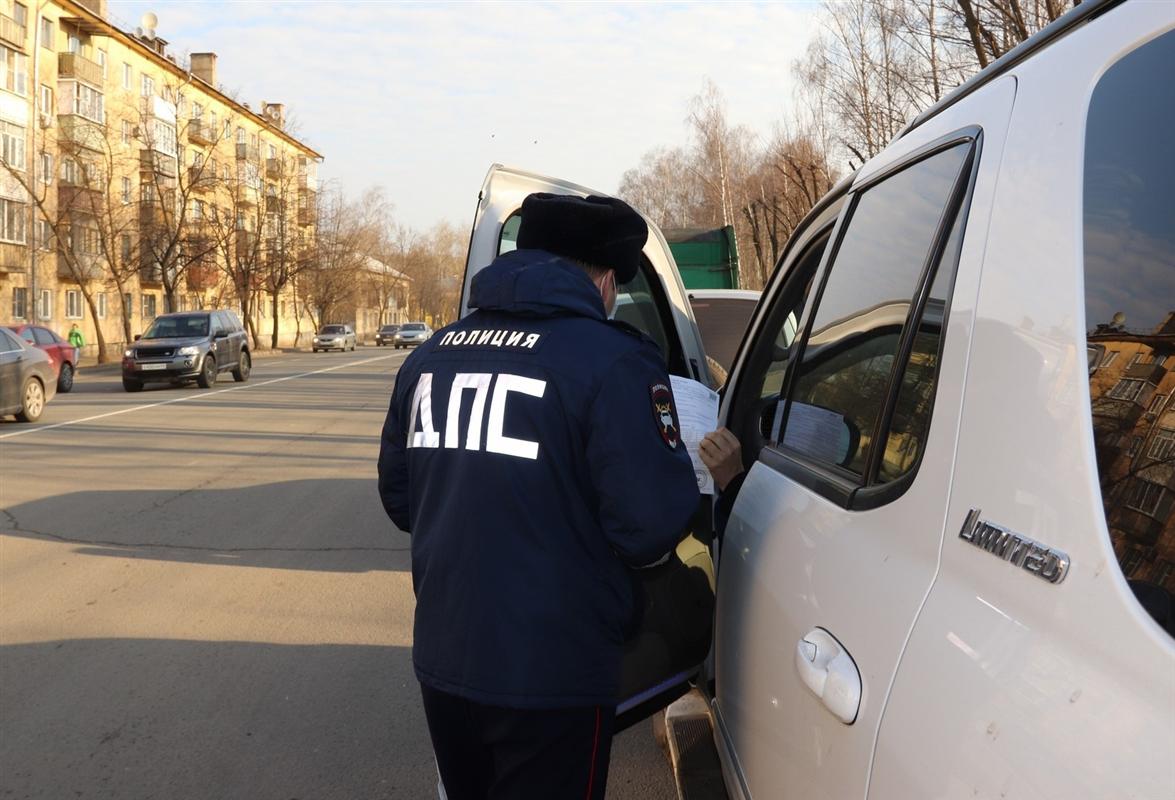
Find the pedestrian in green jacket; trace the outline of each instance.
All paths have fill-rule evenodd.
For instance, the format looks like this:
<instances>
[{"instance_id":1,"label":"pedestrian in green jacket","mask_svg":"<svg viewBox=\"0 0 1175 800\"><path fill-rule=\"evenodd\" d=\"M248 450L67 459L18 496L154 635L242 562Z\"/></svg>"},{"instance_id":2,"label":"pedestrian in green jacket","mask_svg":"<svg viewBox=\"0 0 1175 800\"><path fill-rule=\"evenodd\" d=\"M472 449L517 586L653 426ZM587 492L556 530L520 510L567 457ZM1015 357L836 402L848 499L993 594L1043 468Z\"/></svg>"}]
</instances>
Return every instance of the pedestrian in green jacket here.
<instances>
[{"instance_id":1,"label":"pedestrian in green jacket","mask_svg":"<svg viewBox=\"0 0 1175 800\"><path fill-rule=\"evenodd\" d=\"M80 349L85 346L84 337L76 322L71 327L67 337L70 344Z\"/></svg>"}]
</instances>

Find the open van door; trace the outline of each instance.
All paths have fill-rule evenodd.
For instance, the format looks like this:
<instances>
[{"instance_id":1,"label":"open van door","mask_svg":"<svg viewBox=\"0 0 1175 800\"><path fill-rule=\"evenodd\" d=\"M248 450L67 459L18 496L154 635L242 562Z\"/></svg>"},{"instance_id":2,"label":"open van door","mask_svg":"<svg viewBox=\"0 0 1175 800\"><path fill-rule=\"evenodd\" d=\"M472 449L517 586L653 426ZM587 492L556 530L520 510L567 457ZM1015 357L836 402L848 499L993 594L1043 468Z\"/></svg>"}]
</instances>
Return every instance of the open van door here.
<instances>
[{"instance_id":1,"label":"open van door","mask_svg":"<svg viewBox=\"0 0 1175 800\"><path fill-rule=\"evenodd\" d=\"M709 495L703 497L691 523L691 533L681 542L666 564L637 572L643 591L643 613L639 629L626 645L621 694L617 709L617 732L660 709L685 692L710 648L714 598L714 574L710 548L712 525ZM645 332L661 349L670 373L713 386L701 341L677 268L660 229L646 219L650 230L639 272L633 280L619 285L615 317ZM473 277L499 255L515 249L522 202L530 193L541 192L575 196L606 195L580 185L493 164L480 191L469 248L460 305L460 316L469 314L468 300Z\"/></svg>"}]
</instances>

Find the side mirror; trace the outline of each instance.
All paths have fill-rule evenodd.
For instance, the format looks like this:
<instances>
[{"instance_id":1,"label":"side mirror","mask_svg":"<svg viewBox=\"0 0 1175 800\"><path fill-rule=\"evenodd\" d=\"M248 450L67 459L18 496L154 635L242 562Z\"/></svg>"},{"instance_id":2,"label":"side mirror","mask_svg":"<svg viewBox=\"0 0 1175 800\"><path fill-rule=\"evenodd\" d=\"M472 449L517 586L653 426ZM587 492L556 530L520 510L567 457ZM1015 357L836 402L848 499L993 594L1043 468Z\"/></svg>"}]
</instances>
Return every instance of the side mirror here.
<instances>
[{"instance_id":1,"label":"side mirror","mask_svg":"<svg viewBox=\"0 0 1175 800\"><path fill-rule=\"evenodd\" d=\"M135 334L133 338L134 338L134 341L139 341L141 338L141 334Z\"/></svg>"}]
</instances>

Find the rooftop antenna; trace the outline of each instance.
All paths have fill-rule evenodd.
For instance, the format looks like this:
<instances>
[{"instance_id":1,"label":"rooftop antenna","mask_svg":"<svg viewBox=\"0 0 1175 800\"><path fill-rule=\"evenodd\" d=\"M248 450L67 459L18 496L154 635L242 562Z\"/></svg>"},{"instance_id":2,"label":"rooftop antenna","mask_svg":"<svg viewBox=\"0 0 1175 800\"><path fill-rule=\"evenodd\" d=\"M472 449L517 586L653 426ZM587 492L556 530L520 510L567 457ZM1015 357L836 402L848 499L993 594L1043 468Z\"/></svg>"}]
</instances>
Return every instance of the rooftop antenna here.
<instances>
[{"instance_id":1,"label":"rooftop antenna","mask_svg":"<svg viewBox=\"0 0 1175 800\"><path fill-rule=\"evenodd\" d=\"M148 11L140 18L141 25L145 38L151 39L155 39L155 31L158 25L158 18L155 13Z\"/></svg>"}]
</instances>

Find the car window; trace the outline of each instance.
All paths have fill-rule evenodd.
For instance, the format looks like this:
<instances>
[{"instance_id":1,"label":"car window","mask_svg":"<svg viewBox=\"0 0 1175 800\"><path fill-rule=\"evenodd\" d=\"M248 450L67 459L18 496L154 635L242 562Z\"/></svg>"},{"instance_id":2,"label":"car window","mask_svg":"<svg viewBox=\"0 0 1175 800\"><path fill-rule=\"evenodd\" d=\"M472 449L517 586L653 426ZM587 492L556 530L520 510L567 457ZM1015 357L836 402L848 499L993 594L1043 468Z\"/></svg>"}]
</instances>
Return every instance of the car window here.
<instances>
[{"instance_id":1,"label":"car window","mask_svg":"<svg viewBox=\"0 0 1175 800\"><path fill-rule=\"evenodd\" d=\"M203 337L208 335L208 318L202 315L197 316L159 317L154 320L142 337L144 339L186 338L193 337Z\"/></svg>"},{"instance_id":2,"label":"car window","mask_svg":"<svg viewBox=\"0 0 1175 800\"><path fill-rule=\"evenodd\" d=\"M25 328L18 333L22 339L30 344L36 344L35 340L33 330L32 328Z\"/></svg>"},{"instance_id":3,"label":"car window","mask_svg":"<svg viewBox=\"0 0 1175 800\"><path fill-rule=\"evenodd\" d=\"M330 334L337 334L345 332L341 326L335 325L329 325L327 326L323 326L319 332L321 335Z\"/></svg>"},{"instance_id":4,"label":"car window","mask_svg":"<svg viewBox=\"0 0 1175 800\"><path fill-rule=\"evenodd\" d=\"M498 256L516 250L518 233L521 221L521 215L519 211L515 211L504 221L499 237Z\"/></svg>"},{"instance_id":5,"label":"car window","mask_svg":"<svg viewBox=\"0 0 1175 800\"><path fill-rule=\"evenodd\" d=\"M1105 519L1118 564L1141 605L1175 637L1175 404L1175 255L1175 161L1171 158L1170 132L1175 129L1175 84L1154 77L1175 74L1175 32L1168 32L1126 55L1105 73L1091 95L1087 121L1084 175L1084 239L1085 307L1093 436Z\"/></svg>"},{"instance_id":6,"label":"car window","mask_svg":"<svg viewBox=\"0 0 1175 800\"><path fill-rule=\"evenodd\" d=\"M0 329L0 352L9 352L23 349L19 341L16 336L6 329Z\"/></svg>"},{"instance_id":7,"label":"car window","mask_svg":"<svg viewBox=\"0 0 1175 800\"><path fill-rule=\"evenodd\" d=\"M51 332L46 329L37 327L32 329L37 344L44 345L51 345L56 343L56 342Z\"/></svg>"},{"instance_id":8,"label":"car window","mask_svg":"<svg viewBox=\"0 0 1175 800\"><path fill-rule=\"evenodd\" d=\"M808 331L786 413L786 427L782 434L785 447L819 463L838 466L857 476L864 475L891 383L891 375L911 306L943 217L972 144L964 141L901 170L859 195L827 274Z\"/></svg>"},{"instance_id":9,"label":"car window","mask_svg":"<svg viewBox=\"0 0 1175 800\"><path fill-rule=\"evenodd\" d=\"M690 295L691 307L701 335L706 355L719 363L725 370L729 371L751 316L757 303L757 299L744 298L696 297Z\"/></svg>"}]
</instances>

